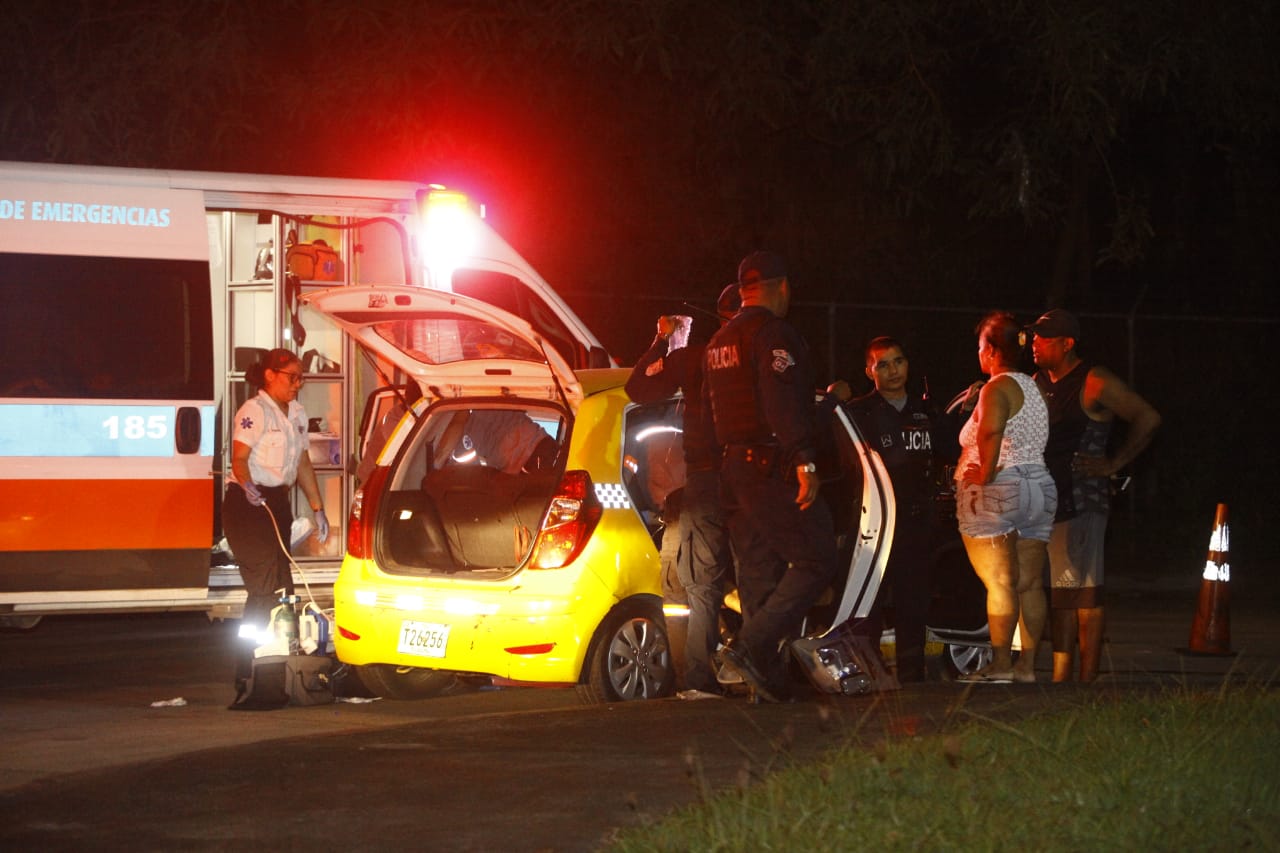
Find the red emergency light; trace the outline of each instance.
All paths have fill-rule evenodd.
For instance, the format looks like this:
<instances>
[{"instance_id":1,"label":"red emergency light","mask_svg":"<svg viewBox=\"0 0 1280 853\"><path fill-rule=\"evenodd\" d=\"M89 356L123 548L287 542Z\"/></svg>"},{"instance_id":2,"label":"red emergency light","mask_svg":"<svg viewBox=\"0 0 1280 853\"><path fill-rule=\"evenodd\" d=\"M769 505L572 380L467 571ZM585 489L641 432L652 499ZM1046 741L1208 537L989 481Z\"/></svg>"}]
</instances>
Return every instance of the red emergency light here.
<instances>
[{"instance_id":1,"label":"red emergency light","mask_svg":"<svg viewBox=\"0 0 1280 853\"><path fill-rule=\"evenodd\" d=\"M421 227L419 237L429 286L443 290L451 290L451 275L474 250L479 240L478 225L483 216L483 210L474 208L470 199L465 193L450 190L433 184L429 189L419 190L417 196Z\"/></svg>"}]
</instances>

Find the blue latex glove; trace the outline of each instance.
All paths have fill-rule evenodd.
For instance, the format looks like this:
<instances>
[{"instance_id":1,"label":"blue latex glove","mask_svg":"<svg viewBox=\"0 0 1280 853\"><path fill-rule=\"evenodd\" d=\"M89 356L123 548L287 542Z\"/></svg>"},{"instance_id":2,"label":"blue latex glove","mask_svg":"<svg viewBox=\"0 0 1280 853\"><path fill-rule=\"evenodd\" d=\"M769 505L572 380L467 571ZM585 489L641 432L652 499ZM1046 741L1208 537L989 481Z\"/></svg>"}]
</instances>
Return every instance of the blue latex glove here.
<instances>
[{"instance_id":1,"label":"blue latex glove","mask_svg":"<svg viewBox=\"0 0 1280 853\"><path fill-rule=\"evenodd\" d=\"M256 484L251 481L241 485L246 497L250 505L255 506L261 506L265 504L265 499Z\"/></svg>"},{"instance_id":2,"label":"blue latex glove","mask_svg":"<svg viewBox=\"0 0 1280 853\"><path fill-rule=\"evenodd\" d=\"M330 532L330 525L323 509L315 511L316 533L319 542L324 543L328 540Z\"/></svg>"}]
</instances>

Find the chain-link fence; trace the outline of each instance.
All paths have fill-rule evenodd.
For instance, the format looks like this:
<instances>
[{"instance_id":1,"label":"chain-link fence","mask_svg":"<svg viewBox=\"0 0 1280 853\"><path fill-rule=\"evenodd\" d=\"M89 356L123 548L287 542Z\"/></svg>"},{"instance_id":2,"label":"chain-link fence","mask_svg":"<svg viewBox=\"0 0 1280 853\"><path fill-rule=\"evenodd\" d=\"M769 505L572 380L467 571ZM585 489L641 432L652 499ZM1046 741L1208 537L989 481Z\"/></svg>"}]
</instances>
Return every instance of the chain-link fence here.
<instances>
[{"instance_id":1,"label":"chain-link fence","mask_svg":"<svg viewBox=\"0 0 1280 853\"><path fill-rule=\"evenodd\" d=\"M1271 429L1280 419L1268 351L1280 338L1280 319L1269 317L1188 316L1081 312L1080 353L1117 373L1160 412L1164 421L1151 447L1131 466L1129 486L1116 496L1110 528L1109 558L1137 575L1199 575L1218 502L1230 505L1234 559L1241 566L1271 562L1266 539L1275 514L1269 491L1279 472ZM940 406L981 376L977 365L974 327L986 311L976 308L800 301L793 306L790 318L810 344L820 386L843 377L860 393L872 387L864 372L863 350L868 340L883 333L900 339L909 358L912 391L927 391ZM623 365L631 364L651 341L656 317L663 313L693 313L704 335L714 330L716 321L673 298L571 293L567 297ZM1030 324L1041 311L1024 307L1010 310ZM709 301L695 306L705 312L713 308ZM1034 369L1028 348L1026 369Z\"/></svg>"}]
</instances>

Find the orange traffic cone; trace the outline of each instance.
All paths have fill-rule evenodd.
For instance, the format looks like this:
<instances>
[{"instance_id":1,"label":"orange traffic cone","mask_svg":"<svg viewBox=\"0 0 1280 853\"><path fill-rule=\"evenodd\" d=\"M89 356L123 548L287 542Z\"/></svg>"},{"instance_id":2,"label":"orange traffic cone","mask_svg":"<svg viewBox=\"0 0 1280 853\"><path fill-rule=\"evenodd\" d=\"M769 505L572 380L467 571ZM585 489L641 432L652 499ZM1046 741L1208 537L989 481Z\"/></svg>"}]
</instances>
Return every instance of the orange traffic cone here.
<instances>
[{"instance_id":1,"label":"orange traffic cone","mask_svg":"<svg viewBox=\"0 0 1280 853\"><path fill-rule=\"evenodd\" d=\"M1229 613L1229 583L1230 577L1228 515L1227 505L1220 503L1217 507L1213 532L1211 536L1196 612L1190 632L1188 651L1195 654L1214 655L1231 655Z\"/></svg>"}]
</instances>

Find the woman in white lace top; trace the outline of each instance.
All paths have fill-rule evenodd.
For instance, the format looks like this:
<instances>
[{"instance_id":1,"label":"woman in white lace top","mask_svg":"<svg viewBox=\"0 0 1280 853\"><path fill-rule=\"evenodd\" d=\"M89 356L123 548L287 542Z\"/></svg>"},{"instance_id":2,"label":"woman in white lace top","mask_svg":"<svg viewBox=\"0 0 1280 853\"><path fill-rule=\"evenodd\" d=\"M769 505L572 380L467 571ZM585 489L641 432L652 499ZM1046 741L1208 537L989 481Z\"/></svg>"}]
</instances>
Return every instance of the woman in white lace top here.
<instances>
[{"instance_id":1,"label":"woman in white lace top","mask_svg":"<svg viewBox=\"0 0 1280 853\"><path fill-rule=\"evenodd\" d=\"M973 414L960 433L961 455L957 471L957 516L959 529L972 566L986 587L988 622L994 658L983 670L960 677L962 681L985 683L1034 682L1035 651L1044 629L1047 610L1042 578L1057 500L1055 484L1044 463L1043 454L1048 435L1047 405L1034 381L1017 368L1025 334L1011 314L1000 312L987 315L977 327L979 366L991 378L981 389ZM1021 651L1015 664L1011 651L1015 627L1020 627Z\"/></svg>"}]
</instances>

